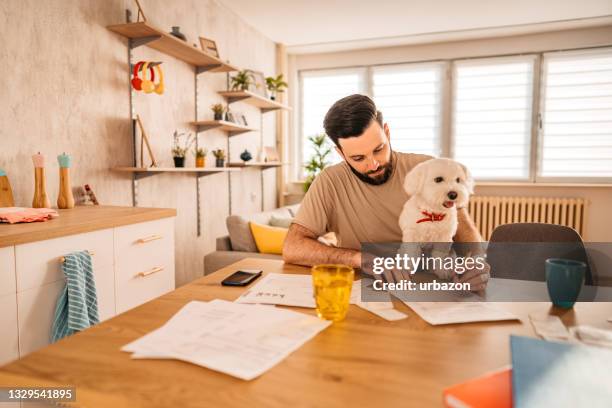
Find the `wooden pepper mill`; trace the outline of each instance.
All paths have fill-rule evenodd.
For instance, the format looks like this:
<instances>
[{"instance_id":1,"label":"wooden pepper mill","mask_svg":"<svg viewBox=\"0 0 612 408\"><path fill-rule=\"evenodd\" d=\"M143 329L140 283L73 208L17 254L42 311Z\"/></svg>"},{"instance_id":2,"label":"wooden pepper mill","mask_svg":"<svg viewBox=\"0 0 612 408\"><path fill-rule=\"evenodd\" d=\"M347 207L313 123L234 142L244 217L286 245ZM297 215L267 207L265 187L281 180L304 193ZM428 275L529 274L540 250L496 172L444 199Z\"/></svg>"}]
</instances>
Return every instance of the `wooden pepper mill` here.
<instances>
[{"instance_id":1,"label":"wooden pepper mill","mask_svg":"<svg viewBox=\"0 0 612 408\"><path fill-rule=\"evenodd\" d=\"M11 187L6 172L0 168L0 207L12 207L15 205Z\"/></svg>"},{"instance_id":2,"label":"wooden pepper mill","mask_svg":"<svg viewBox=\"0 0 612 408\"><path fill-rule=\"evenodd\" d=\"M47 197L45 171L44 167L45 161L44 157L39 153L32 156L32 160L34 165L35 173L35 190L32 205L33 208L50 208L50 202L48 196Z\"/></svg>"},{"instance_id":3,"label":"wooden pepper mill","mask_svg":"<svg viewBox=\"0 0 612 408\"><path fill-rule=\"evenodd\" d=\"M58 198L57 205L59 209L70 209L75 207L75 203L71 187L69 170L71 165L71 157L64 153L58 156L58 161L60 168L60 186Z\"/></svg>"}]
</instances>

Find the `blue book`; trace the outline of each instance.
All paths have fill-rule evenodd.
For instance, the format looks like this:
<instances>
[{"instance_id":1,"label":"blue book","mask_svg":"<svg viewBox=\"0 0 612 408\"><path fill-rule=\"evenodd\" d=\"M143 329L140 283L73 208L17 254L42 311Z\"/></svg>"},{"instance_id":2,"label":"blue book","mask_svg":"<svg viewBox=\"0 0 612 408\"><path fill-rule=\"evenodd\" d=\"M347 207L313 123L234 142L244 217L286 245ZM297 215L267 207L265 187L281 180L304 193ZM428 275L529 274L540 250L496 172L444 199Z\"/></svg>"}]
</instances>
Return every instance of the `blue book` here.
<instances>
[{"instance_id":1,"label":"blue book","mask_svg":"<svg viewBox=\"0 0 612 408\"><path fill-rule=\"evenodd\" d=\"M604 348L547 341L525 337L511 336L512 374L512 388L513 404L515 408L576 407L596 408L601 407L612 408L612 350Z\"/></svg>"}]
</instances>

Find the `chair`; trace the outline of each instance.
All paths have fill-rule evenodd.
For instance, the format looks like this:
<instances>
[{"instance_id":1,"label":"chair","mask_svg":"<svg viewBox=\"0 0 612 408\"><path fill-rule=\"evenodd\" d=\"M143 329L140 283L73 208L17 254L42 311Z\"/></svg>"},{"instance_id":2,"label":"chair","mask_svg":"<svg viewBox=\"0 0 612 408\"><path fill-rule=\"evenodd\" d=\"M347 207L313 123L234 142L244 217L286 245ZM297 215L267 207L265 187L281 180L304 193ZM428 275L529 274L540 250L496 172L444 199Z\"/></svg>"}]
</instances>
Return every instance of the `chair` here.
<instances>
[{"instance_id":1,"label":"chair","mask_svg":"<svg viewBox=\"0 0 612 408\"><path fill-rule=\"evenodd\" d=\"M584 244L579 234L574 230L566 226L540 223L513 223L499 226L493 231L487 249L487 261L491 267L491 276L499 278L516 279L536 281L545 281L545 260L549 258L565 258L585 262L587 266L585 285L592 285L593 281L590 266Z\"/></svg>"}]
</instances>

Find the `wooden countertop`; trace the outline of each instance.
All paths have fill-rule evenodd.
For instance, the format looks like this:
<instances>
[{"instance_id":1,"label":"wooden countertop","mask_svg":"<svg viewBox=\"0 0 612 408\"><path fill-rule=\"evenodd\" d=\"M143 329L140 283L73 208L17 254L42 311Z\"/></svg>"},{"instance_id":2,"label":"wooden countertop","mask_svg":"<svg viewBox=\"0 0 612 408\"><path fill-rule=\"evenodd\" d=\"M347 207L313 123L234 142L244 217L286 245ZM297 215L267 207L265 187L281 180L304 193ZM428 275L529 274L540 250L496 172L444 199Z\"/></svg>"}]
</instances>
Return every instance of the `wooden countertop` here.
<instances>
[{"instance_id":1,"label":"wooden countertop","mask_svg":"<svg viewBox=\"0 0 612 408\"><path fill-rule=\"evenodd\" d=\"M60 216L54 219L43 222L16 224L0 224L0 247L4 247L38 241L87 232L170 217L176 216L176 209L160 208L126 207L112 206L78 206L72 209L58 210Z\"/></svg>"},{"instance_id":2,"label":"wooden countertop","mask_svg":"<svg viewBox=\"0 0 612 408\"><path fill-rule=\"evenodd\" d=\"M522 320L438 326L430 326L404 304L394 300L395 307L408 315L407 319L390 323L352 304L346 319L327 328L266 373L251 381L245 381L195 365L173 360L135 360L120 350L122 346L161 326L190 300L236 299L246 288L220 286L220 281L239 268L261 268L266 273L310 273L308 268L284 264L278 260L245 259L109 320L0 368L0 386L76 386L77 402L65 404L69 406L122 408L155 407L361 407L366 406L397 407L416 406L421 407L442 406L442 389L509 364L510 360L509 334L535 336L528 315L533 312L548 312L559 316L566 325L588 324L605 328L611 325L605 321L611 314L610 303L579 303L571 310L554 309L549 303L496 303L496 306L512 312ZM314 314L314 309L299 308L300 312Z\"/></svg>"}]
</instances>

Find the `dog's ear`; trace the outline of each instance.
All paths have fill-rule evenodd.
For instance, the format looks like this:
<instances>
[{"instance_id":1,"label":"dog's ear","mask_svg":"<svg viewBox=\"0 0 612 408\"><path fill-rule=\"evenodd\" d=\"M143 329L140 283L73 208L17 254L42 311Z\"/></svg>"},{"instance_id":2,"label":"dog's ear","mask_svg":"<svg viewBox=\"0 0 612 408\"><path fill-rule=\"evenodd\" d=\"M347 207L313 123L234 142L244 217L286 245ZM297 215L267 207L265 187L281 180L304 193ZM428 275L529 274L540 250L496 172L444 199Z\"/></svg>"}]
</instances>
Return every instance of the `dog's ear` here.
<instances>
[{"instance_id":1,"label":"dog's ear","mask_svg":"<svg viewBox=\"0 0 612 408\"><path fill-rule=\"evenodd\" d=\"M424 165L425 161L415 166L407 175L404 181L404 189L409 196L413 196L422 190L425 182L426 172L426 166Z\"/></svg>"},{"instance_id":2,"label":"dog's ear","mask_svg":"<svg viewBox=\"0 0 612 408\"><path fill-rule=\"evenodd\" d=\"M468 191L470 194L474 194L474 191L475 183L470 171L469 170L466 166L460 163L459 164L463 170L465 177L465 181Z\"/></svg>"}]
</instances>

